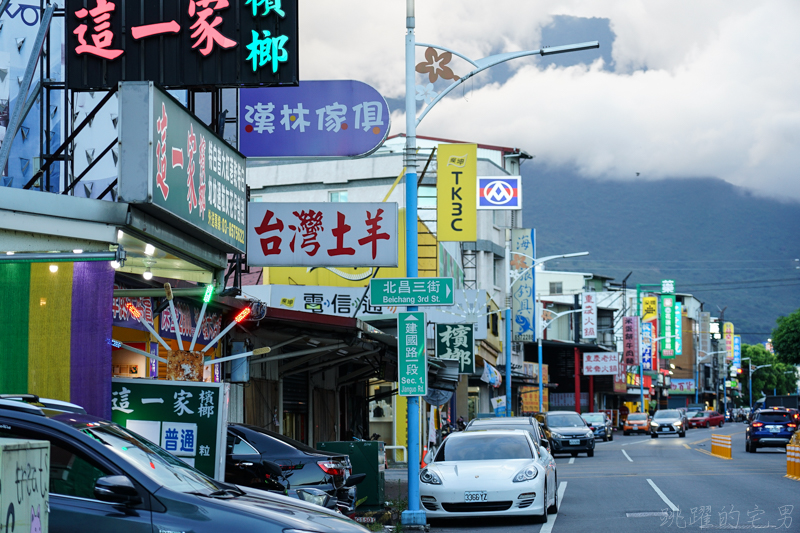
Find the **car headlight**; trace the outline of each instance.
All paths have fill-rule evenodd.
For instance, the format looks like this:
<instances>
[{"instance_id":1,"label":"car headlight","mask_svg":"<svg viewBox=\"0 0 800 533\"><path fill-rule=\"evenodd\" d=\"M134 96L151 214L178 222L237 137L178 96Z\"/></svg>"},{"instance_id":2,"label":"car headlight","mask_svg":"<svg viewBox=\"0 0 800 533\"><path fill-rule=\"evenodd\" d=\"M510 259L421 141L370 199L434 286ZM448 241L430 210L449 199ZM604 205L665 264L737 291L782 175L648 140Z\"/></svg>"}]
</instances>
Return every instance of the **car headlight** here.
<instances>
[{"instance_id":1,"label":"car headlight","mask_svg":"<svg viewBox=\"0 0 800 533\"><path fill-rule=\"evenodd\" d=\"M317 491L313 492L307 490L301 489L297 491L298 498L306 502L322 506L324 507L328 496L327 494L321 491Z\"/></svg>"},{"instance_id":2,"label":"car headlight","mask_svg":"<svg viewBox=\"0 0 800 533\"><path fill-rule=\"evenodd\" d=\"M538 475L538 470L535 466L531 465L522 470L515 475L513 479L514 483L529 481L535 479Z\"/></svg>"},{"instance_id":3,"label":"car headlight","mask_svg":"<svg viewBox=\"0 0 800 533\"><path fill-rule=\"evenodd\" d=\"M594 433L592 431L588 431L585 436L588 438L592 438L594 437Z\"/></svg>"},{"instance_id":4,"label":"car headlight","mask_svg":"<svg viewBox=\"0 0 800 533\"><path fill-rule=\"evenodd\" d=\"M659 424L656 422L651 422L651 424L649 425L657 427Z\"/></svg>"},{"instance_id":5,"label":"car headlight","mask_svg":"<svg viewBox=\"0 0 800 533\"><path fill-rule=\"evenodd\" d=\"M564 438L562 435L556 432L551 432L551 437L560 439Z\"/></svg>"},{"instance_id":6,"label":"car headlight","mask_svg":"<svg viewBox=\"0 0 800 533\"><path fill-rule=\"evenodd\" d=\"M433 472L425 468L420 473L420 481L423 483L435 485L441 485L442 483L439 477Z\"/></svg>"},{"instance_id":7,"label":"car headlight","mask_svg":"<svg viewBox=\"0 0 800 533\"><path fill-rule=\"evenodd\" d=\"M682 422L680 421L678 421L673 424L676 426L681 426L682 424Z\"/></svg>"}]
</instances>

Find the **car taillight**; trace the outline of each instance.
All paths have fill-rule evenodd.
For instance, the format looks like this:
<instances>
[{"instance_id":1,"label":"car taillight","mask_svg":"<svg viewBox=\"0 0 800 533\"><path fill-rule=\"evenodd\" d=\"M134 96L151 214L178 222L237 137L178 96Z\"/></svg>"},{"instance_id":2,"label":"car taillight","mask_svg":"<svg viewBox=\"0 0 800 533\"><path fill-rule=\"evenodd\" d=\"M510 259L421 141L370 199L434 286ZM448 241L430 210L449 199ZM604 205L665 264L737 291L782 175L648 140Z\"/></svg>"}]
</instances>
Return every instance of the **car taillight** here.
<instances>
[{"instance_id":1,"label":"car taillight","mask_svg":"<svg viewBox=\"0 0 800 533\"><path fill-rule=\"evenodd\" d=\"M343 463L327 460L322 461L318 461L317 464L326 474L334 476L343 476L345 471Z\"/></svg>"},{"instance_id":2,"label":"car taillight","mask_svg":"<svg viewBox=\"0 0 800 533\"><path fill-rule=\"evenodd\" d=\"M764 426L764 424L760 422L755 422L751 425L754 427L760 427Z\"/></svg>"},{"instance_id":3,"label":"car taillight","mask_svg":"<svg viewBox=\"0 0 800 533\"><path fill-rule=\"evenodd\" d=\"M792 423L788 423L787 426L791 428L796 428L797 426L797 424Z\"/></svg>"}]
</instances>

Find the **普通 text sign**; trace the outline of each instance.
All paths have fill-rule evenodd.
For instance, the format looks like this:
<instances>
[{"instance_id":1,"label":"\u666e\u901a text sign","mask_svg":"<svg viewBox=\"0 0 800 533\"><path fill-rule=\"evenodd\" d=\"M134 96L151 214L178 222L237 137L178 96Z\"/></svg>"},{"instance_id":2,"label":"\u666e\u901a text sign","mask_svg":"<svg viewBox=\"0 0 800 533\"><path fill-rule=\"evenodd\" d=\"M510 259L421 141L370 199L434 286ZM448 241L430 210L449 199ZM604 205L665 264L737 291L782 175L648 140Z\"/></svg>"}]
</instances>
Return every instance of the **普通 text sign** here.
<instances>
[{"instance_id":1,"label":"\u666e\u901a text sign","mask_svg":"<svg viewBox=\"0 0 800 533\"><path fill-rule=\"evenodd\" d=\"M427 392L427 360L425 348L426 344L426 325L424 312L400 312L398 316L398 395L403 396L425 396Z\"/></svg>"},{"instance_id":2,"label":"\u666e\u901a text sign","mask_svg":"<svg viewBox=\"0 0 800 533\"><path fill-rule=\"evenodd\" d=\"M417 306L435 305L433 306L450 305L454 304L453 278L375 278L370 281L370 304L383 306L390 305Z\"/></svg>"},{"instance_id":3,"label":"\u666e\u901a text sign","mask_svg":"<svg viewBox=\"0 0 800 533\"><path fill-rule=\"evenodd\" d=\"M390 112L385 99L372 87L364 83L351 80L303 81L296 87L256 88L240 90L239 118L239 149L248 157L362 157L370 154L384 142L390 128Z\"/></svg>"},{"instance_id":4,"label":"\u666e\u901a text sign","mask_svg":"<svg viewBox=\"0 0 800 533\"><path fill-rule=\"evenodd\" d=\"M296 85L298 81L298 0L71 0L67 0L65 8L67 88L76 90L109 89L121 81L152 81L166 88L194 87Z\"/></svg>"},{"instance_id":5,"label":"\u666e\u901a text sign","mask_svg":"<svg viewBox=\"0 0 800 533\"><path fill-rule=\"evenodd\" d=\"M224 244L222 248L234 252L244 252L246 248L245 224L247 217L245 158L169 95L157 88L150 82L127 82L119 85L120 153L118 172L120 201L137 204L158 218L168 218L175 226L199 230Z\"/></svg>"},{"instance_id":6,"label":"\u666e\u901a text sign","mask_svg":"<svg viewBox=\"0 0 800 533\"><path fill-rule=\"evenodd\" d=\"M471 324L436 324L435 332L436 338L436 356L443 359L451 359L459 361L459 373L472 375L475 371L474 350L474 341L473 328Z\"/></svg>"},{"instance_id":7,"label":"\u666e\u901a text sign","mask_svg":"<svg viewBox=\"0 0 800 533\"><path fill-rule=\"evenodd\" d=\"M397 204L393 203L250 203L247 233L250 240L247 250L249 266L366 267L376 266L396 267L398 263L398 235Z\"/></svg>"},{"instance_id":8,"label":"\u666e\u901a text sign","mask_svg":"<svg viewBox=\"0 0 800 533\"><path fill-rule=\"evenodd\" d=\"M619 372L619 356L618 352L599 352L595 353L583 353L583 375L589 376L594 375L617 375Z\"/></svg>"}]
</instances>

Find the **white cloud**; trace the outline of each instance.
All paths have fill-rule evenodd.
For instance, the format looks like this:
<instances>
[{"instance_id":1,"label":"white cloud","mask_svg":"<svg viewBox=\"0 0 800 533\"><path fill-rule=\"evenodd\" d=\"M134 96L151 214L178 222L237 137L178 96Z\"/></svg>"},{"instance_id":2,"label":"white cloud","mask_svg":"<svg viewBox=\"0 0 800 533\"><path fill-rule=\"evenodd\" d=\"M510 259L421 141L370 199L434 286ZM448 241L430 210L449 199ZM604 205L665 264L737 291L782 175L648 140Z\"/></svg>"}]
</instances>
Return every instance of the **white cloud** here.
<instances>
[{"instance_id":1,"label":"white cloud","mask_svg":"<svg viewBox=\"0 0 800 533\"><path fill-rule=\"evenodd\" d=\"M585 176L624 179L674 177L718 177L768 196L800 199L800 149L800 2L581 1L555 2L445 0L417 2L417 40L447 46L474 58L502 51L538 48L542 29L557 15L607 18L617 37L613 45L614 72L603 68L598 60L594 65L543 69L525 58L514 63L514 75L504 83L484 85L480 78L453 92L459 97L442 100L423 121L419 134L519 147L537 155L537 162L554 165L576 165ZM404 67L405 1L301 2L301 79L355 78L370 83L389 98L404 96ZM404 132L405 120L395 115L393 133Z\"/></svg>"}]
</instances>

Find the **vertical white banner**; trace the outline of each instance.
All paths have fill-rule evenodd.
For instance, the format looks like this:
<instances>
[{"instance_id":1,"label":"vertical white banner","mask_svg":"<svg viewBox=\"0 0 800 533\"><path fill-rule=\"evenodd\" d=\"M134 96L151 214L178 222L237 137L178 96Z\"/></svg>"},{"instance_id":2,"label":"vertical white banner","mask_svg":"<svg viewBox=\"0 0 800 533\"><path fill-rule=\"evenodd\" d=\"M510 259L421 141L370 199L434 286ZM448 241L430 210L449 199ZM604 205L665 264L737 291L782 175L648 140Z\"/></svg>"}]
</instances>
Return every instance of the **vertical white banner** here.
<instances>
[{"instance_id":1,"label":"vertical white banner","mask_svg":"<svg viewBox=\"0 0 800 533\"><path fill-rule=\"evenodd\" d=\"M596 293L590 292L585 292L582 296L582 339L588 339L597 338L597 318Z\"/></svg>"}]
</instances>

